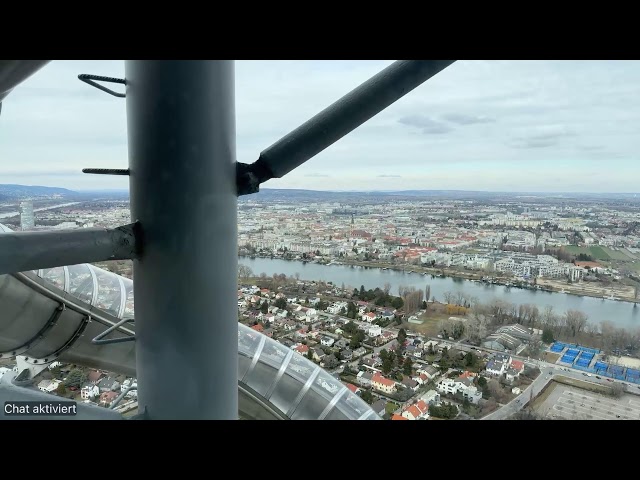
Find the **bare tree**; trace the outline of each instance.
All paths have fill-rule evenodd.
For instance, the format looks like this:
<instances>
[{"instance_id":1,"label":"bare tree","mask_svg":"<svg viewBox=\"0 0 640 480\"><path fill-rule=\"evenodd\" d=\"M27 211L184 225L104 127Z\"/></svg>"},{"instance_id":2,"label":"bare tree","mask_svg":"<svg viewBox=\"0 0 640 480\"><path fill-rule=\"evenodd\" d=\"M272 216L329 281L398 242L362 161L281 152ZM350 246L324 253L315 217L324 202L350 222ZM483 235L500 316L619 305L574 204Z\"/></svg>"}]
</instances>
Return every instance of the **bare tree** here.
<instances>
[{"instance_id":1,"label":"bare tree","mask_svg":"<svg viewBox=\"0 0 640 480\"><path fill-rule=\"evenodd\" d=\"M266 280L267 276L265 272L261 272L260 275L260 279L262 280Z\"/></svg>"},{"instance_id":2,"label":"bare tree","mask_svg":"<svg viewBox=\"0 0 640 480\"><path fill-rule=\"evenodd\" d=\"M389 282L385 282L383 288L385 295L389 295L389 293L391 289L391 284Z\"/></svg>"},{"instance_id":3,"label":"bare tree","mask_svg":"<svg viewBox=\"0 0 640 480\"><path fill-rule=\"evenodd\" d=\"M427 284L425 290L425 299L428 301L431 297L431 288L429 284Z\"/></svg>"},{"instance_id":4,"label":"bare tree","mask_svg":"<svg viewBox=\"0 0 640 480\"><path fill-rule=\"evenodd\" d=\"M445 292L444 292L443 296L446 304L452 304L453 302L454 297L454 293L449 291Z\"/></svg>"},{"instance_id":5,"label":"bare tree","mask_svg":"<svg viewBox=\"0 0 640 480\"><path fill-rule=\"evenodd\" d=\"M584 328L587 322L587 316L583 312L576 310L568 310L565 314L565 320L567 327L570 331L573 337L580 333Z\"/></svg>"},{"instance_id":6,"label":"bare tree","mask_svg":"<svg viewBox=\"0 0 640 480\"><path fill-rule=\"evenodd\" d=\"M473 316L467 320L466 325L466 329L468 340L472 343L478 345L487 335L487 320L485 316L481 314L476 314L475 311Z\"/></svg>"},{"instance_id":7,"label":"bare tree","mask_svg":"<svg viewBox=\"0 0 640 480\"><path fill-rule=\"evenodd\" d=\"M457 292L455 296L455 301L456 305L463 306L464 306L465 302L464 301L465 298L463 293L461 292Z\"/></svg>"},{"instance_id":8,"label":"bare tree","mask_svg":"<svg viewBox=\"0 0 640 480\"><path fill-rule=\"evenodd\" d=\"M240 264L238 266L238 275L241 279L246 280L253 275L252 269L246 265Z\"/></svg>"},{"instance_id":9,"label":"bare tree","mask_svg":"<svg viewBox=\"0 0 640 480\"><path fill-rule=\"evenodd\" d=\"M297 272L295 272L294 276L296 281L299 281L300 277L300 274Z\"/></svg>"}]
</instances>

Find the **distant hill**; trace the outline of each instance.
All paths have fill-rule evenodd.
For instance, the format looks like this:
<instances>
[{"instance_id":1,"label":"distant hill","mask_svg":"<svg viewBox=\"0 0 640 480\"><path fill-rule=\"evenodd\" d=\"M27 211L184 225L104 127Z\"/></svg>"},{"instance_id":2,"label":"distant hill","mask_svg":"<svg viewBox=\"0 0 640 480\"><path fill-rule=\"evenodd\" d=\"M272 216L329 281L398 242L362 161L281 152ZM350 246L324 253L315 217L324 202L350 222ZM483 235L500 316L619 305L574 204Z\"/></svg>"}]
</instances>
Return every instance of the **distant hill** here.
<instances>
[{"instance_id":1,"label":"distant hill","mask_svg":"<svg viewBox=\"0 0 640 480\"><path fill-rule=\"evenodd\" d=\"M252 195L239 197L243 200L257 199L271 201L283 201L295 199L304 200L330 201L371 199L376 198L383 199L391 197L395 199L408 198L461 199L522 199L526 198L555 199L610 199L627 200L635 202L640 201L640 194L628 193L581 193L573 192L565 193L559 192L555 193L545 192L499 192L455 190L409 190L387 191L320 191L297 189L269 189L265 188Z\"/></svg>"},{"instance_id":2,"label":"distant hill","mask_svg":"<svg viewBox=\"0 0 640 480\"><path fill-rule=\"evenodd\" d=\"M49 197L54 195L58 195L66 197L77 195L77 193L71 190L57 187L39 186L32 186L12 184L0 184L0 198L7 199L16 199L30 197Z\"/></svg>"}]
</instances>

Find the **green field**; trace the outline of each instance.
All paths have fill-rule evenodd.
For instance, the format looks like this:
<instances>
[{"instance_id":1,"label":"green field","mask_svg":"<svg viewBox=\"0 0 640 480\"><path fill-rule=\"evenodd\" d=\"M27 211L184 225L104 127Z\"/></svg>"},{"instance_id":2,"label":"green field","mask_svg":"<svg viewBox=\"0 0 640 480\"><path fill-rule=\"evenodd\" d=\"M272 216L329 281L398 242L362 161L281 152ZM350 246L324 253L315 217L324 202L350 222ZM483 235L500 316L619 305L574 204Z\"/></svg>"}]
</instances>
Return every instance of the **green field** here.
<instances>
[{"instance_id":1,"label":"green field","mask_svg":"<svg viewBox=\"0 0 640 480\"><path fill-rule=\"evenodd\" d=\"M597 260L610 260L611 257L607 254L603 248L599 246L586 247L570 246L565 246L564 249L570 253L575 255L579 255L581 253L587 254Z\"/></svg>"}]
</instances>

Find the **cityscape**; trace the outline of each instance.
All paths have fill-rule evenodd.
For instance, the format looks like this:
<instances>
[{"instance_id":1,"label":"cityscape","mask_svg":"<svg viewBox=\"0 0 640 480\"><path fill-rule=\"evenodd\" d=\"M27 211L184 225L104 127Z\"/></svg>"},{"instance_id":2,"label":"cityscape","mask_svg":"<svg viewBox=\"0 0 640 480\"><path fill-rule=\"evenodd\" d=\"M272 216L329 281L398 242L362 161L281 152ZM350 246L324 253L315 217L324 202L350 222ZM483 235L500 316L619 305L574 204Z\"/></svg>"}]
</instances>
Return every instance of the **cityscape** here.
<instances>
[{"instance_id":1,"label":"cityscape","mask_svg":"<svg viewBox=\"0 0 640 480\"><path fill-rule=\"evenodd\" d=\"M394 420L462 419L640 419L640 308L640 201L634 195L524 194L443 191L393 192L334 192L266 190L238 202L238 321L322 368L370 406L380 418ZM53 195L45 189L40 195L20 193L0 205L3 225L14 231L112 227L126 223L130 214L126 192L97 193L65 191ZM34 378L31 388L85 403L114 409L128 416L137 414L136 378L55 361ZM97 262L94 266L131 280L132 261ZM563 299L590 300L597 308L563 308ZM47 268L41 276L54 285L62 285L58 272ZM15 360L3 359L2 373L19 372ZM100 300L100 306L108 312L118 288ZM334 394L340 387L323 379L324 388ZM127 299L126 311L133 315L133 298Z\"/></svg>"},{"instance_id":2,"label":"cityscape","mask_svg":"<svg viewBox=\"0 0 640 480\"><path fill-rule=\"evenodd\" d=\"M0 401L4 420L445 420L640 420L640 204L637 159L640 119L640 62L625 60L177 60L0 60L0 241Z\"/></svg>"}]
</instances>

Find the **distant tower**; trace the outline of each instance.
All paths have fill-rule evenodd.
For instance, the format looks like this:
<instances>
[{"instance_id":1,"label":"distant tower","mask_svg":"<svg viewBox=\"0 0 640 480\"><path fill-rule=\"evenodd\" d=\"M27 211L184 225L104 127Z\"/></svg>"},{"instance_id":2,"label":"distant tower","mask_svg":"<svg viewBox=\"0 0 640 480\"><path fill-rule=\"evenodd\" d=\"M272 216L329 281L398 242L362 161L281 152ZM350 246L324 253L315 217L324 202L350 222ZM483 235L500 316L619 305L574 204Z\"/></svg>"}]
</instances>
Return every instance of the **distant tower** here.
<instances>
[{"instance_id":1,"label":"distant tower","mask_svg":"<svg viewBox=\"0 0 640 480\"><path fill-rule=\"evenodd\" d=\"M24 201L20 203L19 212L20 210L20 222L22 230L29 230L34 228L35 224L34 218L33 203Z\"/></svg>"}]
</instances>

